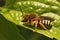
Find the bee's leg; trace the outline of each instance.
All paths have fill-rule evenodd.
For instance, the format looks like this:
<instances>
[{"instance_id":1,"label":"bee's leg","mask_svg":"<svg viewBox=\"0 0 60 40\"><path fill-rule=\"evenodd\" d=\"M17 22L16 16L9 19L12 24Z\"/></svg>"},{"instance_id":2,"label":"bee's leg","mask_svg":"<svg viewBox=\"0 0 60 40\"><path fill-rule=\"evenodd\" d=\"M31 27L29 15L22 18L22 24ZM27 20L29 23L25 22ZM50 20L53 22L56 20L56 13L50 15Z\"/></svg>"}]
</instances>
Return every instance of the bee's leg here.
<instances>
[{"instance_id":1,"label":"bee's leg","mask_svg":"<svg viewBox=\"0 0 60 40\"><path fill-rule=\"evenodd\" d=\"M48 30L46 31L50 31L41 23L39 23L43 29Z\"/></svg>"},{"instance_id":2,"label":"bee's leg","mask_svg":"<svg viewBox=\"0 0 60 40\"><path fill-rule=\"evenodd\" d=\"M27 24L29 25L30 24L28 19Z\"/></svg>"},{"instance_id":3,"label":"bee's leg","mask_svg":"<svg viewBox=\"0 0 60 40\"><path fill-rule=\"evenodd\" d=\"M31 25L34 25L35 22L31 20Z\"/></svg>"},{"instance_id":4,"label":"bee's leg","mask_svg":"<svg viewBox=\"0 0 60 40\"><path fill-rule=\"evenodd\" d=\"M35 21L35 31L37 31L37 27L38 21Z\"/></svg>"},{"instance_id":5,"label":"bee's leg","mask_svg":"<svg viewBox=\"0 0 60 40\"><path fill-rule=\"evenodd\" d=\"M31 20L31 24L33 25L38 22L34 22L38 19L37 17L32 19Z\"/></svg>"}]
</instances>

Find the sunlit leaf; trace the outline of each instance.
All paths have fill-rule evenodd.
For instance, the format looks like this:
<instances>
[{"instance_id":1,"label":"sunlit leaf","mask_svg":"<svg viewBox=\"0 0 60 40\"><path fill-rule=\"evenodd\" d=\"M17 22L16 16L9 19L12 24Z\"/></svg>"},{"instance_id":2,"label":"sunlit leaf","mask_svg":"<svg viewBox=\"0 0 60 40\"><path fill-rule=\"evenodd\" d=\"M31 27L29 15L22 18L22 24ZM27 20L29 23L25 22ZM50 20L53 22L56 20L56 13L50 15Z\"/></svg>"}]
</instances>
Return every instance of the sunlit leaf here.
<instances>
[{"instance_id":1,"label":"sunlit leaf","mask_svg":"<svg viewBox=\"0 0 60 40\"><path fill-rule=\"evenodd\" d=\"M7 4L8 6L6 6L7 8L2 8L1 14L8 20L16 24L16 25L20 25L21 27L31 30L34 32L34 31L37 33L45 35L46 36L50 37L50 38L55 38L59 40L60 39L60 36L59 35L60 35L60 32L59 29L60 29L60 25L59 25L60 24L60 3L57 1L56 0L50 0L50 1L49 0L40 0L40 1L35 1L33 0L33 1L23 1L23 0L22 1L19 1L19 2L17 1L18 2L14 1L12 3L15 3L11 5L10 3ZM41 30L41 29L38 29L37 31L35 31L34 26L23 25L23 23L21 22L22 18L21 18L21 15L22 15L21 9L22 9L23 13L27 14L27 13L32 13L33 12L33 13L36 13L40 15L47 16L47 17L50 17L56 20L54 20L52 28L49 30L50 32L47 32L46 30ZM9 6L8 4L10 4ZM43 2L43 1L45 1ZM14 6L12 7L12 6Z\"/></svg>"}]
</instances>

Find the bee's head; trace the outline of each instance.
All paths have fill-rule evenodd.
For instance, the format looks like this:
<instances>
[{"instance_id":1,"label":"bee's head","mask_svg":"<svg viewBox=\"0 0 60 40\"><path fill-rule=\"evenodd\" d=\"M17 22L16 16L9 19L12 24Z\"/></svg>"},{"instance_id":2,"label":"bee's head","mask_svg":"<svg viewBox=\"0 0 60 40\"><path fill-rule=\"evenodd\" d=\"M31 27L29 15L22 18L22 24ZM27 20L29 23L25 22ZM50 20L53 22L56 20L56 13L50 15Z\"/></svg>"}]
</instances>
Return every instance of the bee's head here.
<instances>
[{"instance_id":1,"label":"bee's head","mask_svg":"<svg viewBox=\"0 0 60 40\"><path fill-rule=\"evenodd\" d=\"M23 22L27 22L27 21L37 17L39 17L35 14L25 14L27 15L22 15L23 20L21 21Z\"/></svg>"},{"instance_id":2,"label":"bee's head","mask_svg":"<svg viewBox=\"0 0 60 40\"><path fill-rule=\"evenodd\" d=\"M29 19L29 15L23 15L22 17L22 19L23 17L22 22L27 22Z\"/></svg>"}]
</instances>

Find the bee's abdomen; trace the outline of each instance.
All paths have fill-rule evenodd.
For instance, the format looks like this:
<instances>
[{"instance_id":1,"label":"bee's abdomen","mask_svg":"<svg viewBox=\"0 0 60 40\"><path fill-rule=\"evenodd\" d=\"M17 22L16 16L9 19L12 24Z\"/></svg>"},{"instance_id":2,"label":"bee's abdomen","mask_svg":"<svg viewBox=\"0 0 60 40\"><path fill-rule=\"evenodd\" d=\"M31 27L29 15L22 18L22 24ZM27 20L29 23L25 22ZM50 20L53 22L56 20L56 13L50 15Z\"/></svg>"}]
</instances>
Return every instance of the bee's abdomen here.
<instances>
[{"instance_id":1,"label":"bee's abdomen","mask_svg":"<svg viewBox=\"0 0 60 40\"><path fill-rule=\"evenodd\" d=\"M54 21L54 19L47 17L42 16L40 17L39 18L38 22L44 24L46 26L52 26L52 21Z\"/></svg>"},{"instance_id":2,"label":"bee's abdomen","mask_svg":"<svg viewBox=\"0 0 60 40\"><path fill-rule=\"evenodd\" d=\"M44 24L46 26L52 26L52 21L50 20L40 20L37 22Z\"/></svg>"}]
</instances>

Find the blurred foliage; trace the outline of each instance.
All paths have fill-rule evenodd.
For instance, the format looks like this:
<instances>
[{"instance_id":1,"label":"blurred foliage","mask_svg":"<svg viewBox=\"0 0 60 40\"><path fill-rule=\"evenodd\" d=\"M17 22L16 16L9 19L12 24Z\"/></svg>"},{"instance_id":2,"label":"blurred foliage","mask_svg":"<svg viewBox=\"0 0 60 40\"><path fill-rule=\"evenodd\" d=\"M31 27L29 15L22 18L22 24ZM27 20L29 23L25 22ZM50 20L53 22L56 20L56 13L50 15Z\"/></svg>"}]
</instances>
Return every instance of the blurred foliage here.
<instances>
[{"instance_id":1,"label":"blurred foliage","mask_svg":"<svg viewBox=\"0 0 60 40\"><path fill-rule=\"evenodd\" d=\"M20 34L18 29L17 28L15 24L7 20L0 14L0 40L25 40L24 37Z\"/></svg>"},{"instance_id":2,"label":"blurred foliage","mask_svg":"<svg viewBox=\"0 0 60 40\"><path fill-rule=\"evenodd\" d=\"M0 0L0 7L5 6L5 4L6 0Z\"/></svg>"},{"instance_id":3,"label":"blurred foliage","mask_svg":"<svg viewBox=\"0 0 60 40\"><path fill-rule=\"evenodd\" d=\"M60 30L59 32L60 28L60 4L58 0L6 0L5 6L1 7L0 8L0 27L1 29L0 33L1 37L0 35L1 39L1 40L57 40L55 39L59 40L60 38ZM35 32L34 27L35 26L32 26L28 25L30 26L24 25L23 24L21 21L22 20L21 16L22 14L21 10L22 8L23 13L27 14L28 13L36 13L40 15L42 15L53 18L54 19L56 20L53 22L53 25L51 29L49 31L51 32L47 32L47 31L42 29L42 31L39 27L38 29L35 33L34 30ZM15 26L18 25L20 26ZM17 29L17 27L18 27L18 28ZM3 38L4 38L5 39L3 39Z\"/></svg>"}]
</instances>

